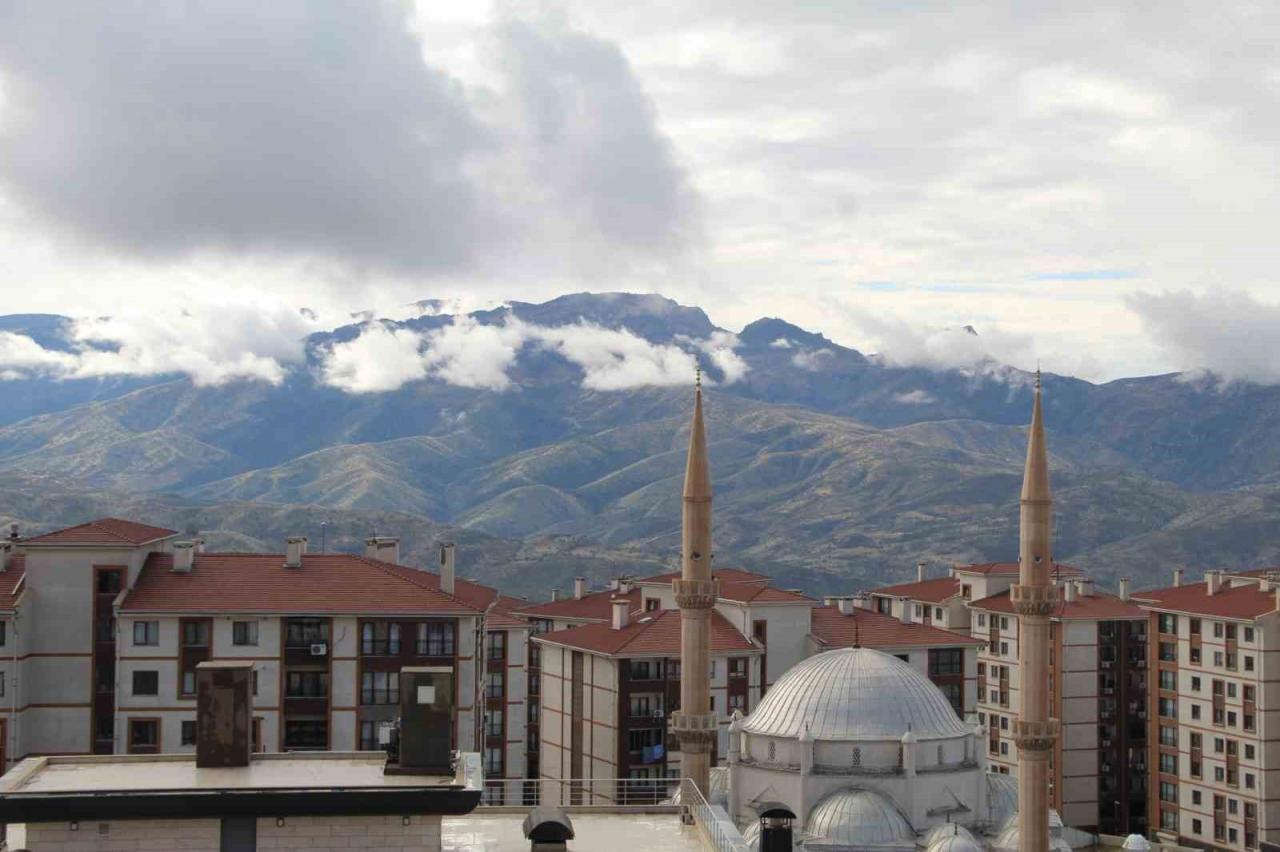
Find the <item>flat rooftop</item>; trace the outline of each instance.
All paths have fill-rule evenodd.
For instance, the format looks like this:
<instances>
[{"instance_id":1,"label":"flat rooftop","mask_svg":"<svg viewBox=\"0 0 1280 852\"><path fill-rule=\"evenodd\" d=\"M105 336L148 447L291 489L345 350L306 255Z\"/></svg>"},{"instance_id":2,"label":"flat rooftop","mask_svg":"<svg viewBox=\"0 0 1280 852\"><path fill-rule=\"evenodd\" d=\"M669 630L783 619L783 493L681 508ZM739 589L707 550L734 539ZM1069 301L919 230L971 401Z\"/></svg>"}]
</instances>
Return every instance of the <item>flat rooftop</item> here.
<instances>
[{"instance_id":1,"label":"flat rooftop","mask_svg":"<svg viewBox=\"0 0 1280 852\"><path fill-rule=\"evenodd\" d=\"M612 852L708 852L697 827L682 825L678 814L618 814L569 813L577 836L569 845L570 849L587 850L608 850ZM469 815L443 818L443 852L529 852L529 841L524 838L522 827L525 812L493 813L481 809Z\"/></svg>"},{"instance_id":2,"label":"flat rooftop","mask_svg":"<svg viewBox=\"0 0 1280 852\"><path fill-rule=\"evenodd\" d=\"M256 754L246 768L197 768L193 755L122 755L50 757L30 759L0 778L0 794L62 794L116 792L121 793L151 791L358 789L448 788L457 783L453 775L385 775L385 755L380 752L318 752L308 753Z\"/></svg>"}]
</instances>

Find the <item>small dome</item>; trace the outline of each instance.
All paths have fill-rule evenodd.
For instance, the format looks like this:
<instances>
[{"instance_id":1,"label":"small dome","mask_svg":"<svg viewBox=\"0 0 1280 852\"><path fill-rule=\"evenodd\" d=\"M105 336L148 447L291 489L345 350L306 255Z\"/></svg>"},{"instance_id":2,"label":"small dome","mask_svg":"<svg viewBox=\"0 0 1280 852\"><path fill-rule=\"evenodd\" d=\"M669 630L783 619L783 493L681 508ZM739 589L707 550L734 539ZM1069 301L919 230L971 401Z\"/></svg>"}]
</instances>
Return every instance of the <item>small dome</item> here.
<instances>
[{"instance_id":1,"label":"small dome","mask_svg":"<svg viewBox=\"0 0 1280 852\"><path fill-rule=\"evenodd\" d=\"M850 648L829 651L809 658L790 668L767 693L755 711L748 716L741 729L750 734L798 739L807 726L811 737L817 740L899 740L908 729L917 740L970 736L972 732L957 716L945 696L927 677L896 658L868 648Z\"/></svg>"},{"instance_id":2,"label":"small dome","mask_svg":"<svg viewBox=\"0 0 1280 852\"><path fill-rule=\"evenodd\" d=\"M814 849L877 846L915 848L915 832L893 803L877 792L865 789L847 789L830 794L811 810L805 825L805 849Z\"/></svg>"},{"instance_id":3,"label":"small dome","mask_svg":"<svg viewBox=\"0 0 1280 852\"><path fill-rule=\"evenodd\" d=\"M1140 834L1129 834L1126 838L1122 846L1122 848L1128 852L1148 852L1151 848L1150 842Z\"/></svg>"},{"instance_id":4,"label":"small dome","mask_svg":"<svg viewBox=\"0 0 1280 852\"><path fill-rule=\"evenodd\" d=\"M942 823L927 831L919 841L919 845L929 847L941 840L949 837L958 836L975 840L974 836L968 828L958 823Z\"/></svg>"},{"instance_id":5,"label":"small dome","mask_svg":"<svg viewBox=\"0 0 1280 852\"><path fill-rule=\"evenodd\" d=\"M987 787L988 825L1003 826L1016 815L1018 808L1018 793L1017 782L1011 776L997 773L986 774Z\"/></svg>"},{"instance_id":6,"label":"small dome","mask_svg":"<svg viewBox=\"0 0 1280 852\"><path fill-rule=\"evenodd\" d=\"M954 834L942 837L927 847L927 852L984 852L983 848L971 835Z\"/></svg>"}]
</instances>

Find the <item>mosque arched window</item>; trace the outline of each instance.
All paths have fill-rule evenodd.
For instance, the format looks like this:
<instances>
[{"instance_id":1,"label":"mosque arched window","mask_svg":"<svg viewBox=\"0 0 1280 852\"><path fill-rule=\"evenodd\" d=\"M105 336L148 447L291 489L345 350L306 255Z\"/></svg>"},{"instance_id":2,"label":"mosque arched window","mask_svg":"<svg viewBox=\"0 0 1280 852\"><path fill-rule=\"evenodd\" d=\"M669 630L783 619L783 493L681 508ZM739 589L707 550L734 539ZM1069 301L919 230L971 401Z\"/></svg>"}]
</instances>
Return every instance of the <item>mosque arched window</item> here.
<instances>
[{"instance_id":1,"label":"mosque arched window","mask_svg":"<svg viewBox=\"0 0 1280 852\"><path fill-rule=\"evenodd\" d=\"M770 741L768 744L768 759L772 761L776 760L776 743Z\"/></svg>"},{"instance_id":2,"label":"mosque arched window","mask_svg":"<svg viewBox=\"0 0 1280 852\"><path fill-rule=\"evenodd\" d=\"M852 750L852 766L856 768L862 766L862 755L860 747L855 746Z\"/></svg>"},{"instance_id":3,"label":"mosque arched window","mask_svg":"<svg viewBox=\"0 0 1280 852\"><path fill-rule=\"evenodd\" d=\"M944 749L942 744L937 745L937 763L941 766L944 762Z\"/></svg>"}]
</instances>

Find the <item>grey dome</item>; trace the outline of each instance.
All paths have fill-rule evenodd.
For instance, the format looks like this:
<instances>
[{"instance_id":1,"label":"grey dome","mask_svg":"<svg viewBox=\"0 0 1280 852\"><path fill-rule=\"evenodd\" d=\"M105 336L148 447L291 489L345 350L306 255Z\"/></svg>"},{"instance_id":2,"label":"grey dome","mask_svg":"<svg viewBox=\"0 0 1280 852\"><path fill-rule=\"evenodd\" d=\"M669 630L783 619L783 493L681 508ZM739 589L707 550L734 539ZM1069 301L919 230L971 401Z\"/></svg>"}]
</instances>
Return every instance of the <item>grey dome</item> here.
<instances>
[{"instance_id":1,"label":"grey dome","mask_svg":"<svg viewBox=\"0 0 1280 852\"><path fill-rule=\"evenodd\" d=\"M927 677L895 657L867 648L837 649L813 656L795 665L780 678L742 725L742 730L750 734L798 739L806 728L814 740L899 740L909 729L917 740L971 736L973 732L962 723L943 694Z\"/></svg>"},{"instance_id":2,"label":"grey dome","mask_svg":"<svg viewBox=\"0 0 1280 852\"><path fill-rule=\"evenodd\" d=\"M958 823L948 823L940 823L926 832L917 843L922 846L929 847L946 838L958 836L975 840L971 831L966 827Z\"/></svg>"},{"instance_id":3,"label":"grey dome","mask_svg":"<svg viewBox=\"0 0 1280 852\"><path fill-rule=\"evenodd\" d=\"M830 794L811 810L805 825L805 849L881 846L889 846L915 849L915 832L893 803L879 793L869 789L846 789Z\"/></svg>"},{"instance_id":4,"label":"grey dome","mask_svg":"<svg viewBox=\"0 0 1280 852\"><path fill-rule=\"evenodd\" d=\"M998 773L986 773L987 792L988 824L996 826L1003 826L1016 815L1018 808L1018 794L1017 781L1010 776Z\"/></svg>"},{"instance_id":5,"label":"grey dome","mask_svg":"<svg viewBox=\"0 0 1280 852\"><path fill-rule=\"evenodd\" d=\"M983 852L983 847L966 831L965 834L955 834L943 836L928 846L927 852Z\"/></svg>"}]
</instances>

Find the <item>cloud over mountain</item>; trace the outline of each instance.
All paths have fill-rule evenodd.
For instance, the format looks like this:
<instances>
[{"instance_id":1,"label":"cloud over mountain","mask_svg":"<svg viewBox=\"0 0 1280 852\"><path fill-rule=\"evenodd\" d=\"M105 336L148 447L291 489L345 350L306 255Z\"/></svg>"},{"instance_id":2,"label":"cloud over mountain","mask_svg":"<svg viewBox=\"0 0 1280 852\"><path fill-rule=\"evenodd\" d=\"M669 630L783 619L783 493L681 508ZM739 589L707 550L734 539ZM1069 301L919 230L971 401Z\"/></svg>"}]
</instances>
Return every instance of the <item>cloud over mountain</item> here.
<instances>
[{"instance_id":1,"label":"cloud over mountain","mask_svg":"<svg viewBox=\"0 0 1280 852\"><path fill-rule=\"evenodd\" d=\"M1280 384L1280 366L1274 355L1280 345L1280 305L1265 303L1244 292L1224 291L1202 294L1179 291L1159 293L1135 293L1127 299L1128 306L1140 317L1149 336L1181 368L1192 372L1206 371L1228 381L1244 380L1265 384Z\"/></svg>"}]
</instances>

